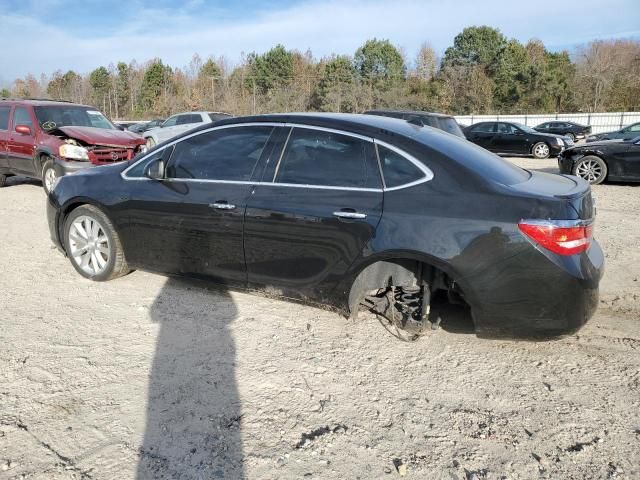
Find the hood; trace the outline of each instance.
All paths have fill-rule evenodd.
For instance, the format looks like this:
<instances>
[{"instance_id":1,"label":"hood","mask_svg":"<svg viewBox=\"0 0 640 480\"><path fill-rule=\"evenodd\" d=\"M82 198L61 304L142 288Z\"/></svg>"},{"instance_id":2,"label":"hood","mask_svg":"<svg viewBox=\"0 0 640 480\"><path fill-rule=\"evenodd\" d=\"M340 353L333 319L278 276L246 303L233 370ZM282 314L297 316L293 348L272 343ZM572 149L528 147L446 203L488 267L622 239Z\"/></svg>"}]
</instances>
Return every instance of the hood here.
<instances>
[{"instance_id":1,"label":"hood","mask_svg":"<svg viewBox=\"0 0 640 480\"><path fill-rule=\"evenodd\" d=\"M623 139L611 139L607 140L597 140L575 146L573 149L587 148L590 149L594 147L603 146L604 146L618 143L626 141Z\"/></svg>"},{"instance_id":2,"label":"hood","mask_svg":"<svg viewBox=\"0 0 640 480\"><path fill-rule=\"evenodd\" d=\"M101 145L108 146L127 147L144 144L145 142L141 136L129 131L123 131L115 129L105 129L92 127L76 126L63 126L56 129L61 132L66 136L90 145Z\"/></svg>"},{"instance_id":3,"label":"hood","mask_svg":"<svg viewBox=\"0 0 640 480\"><path fill-rule=\"evenodd\" d=\"M548 133L535 131L538 136L547 137L557 138L566 139L566 136L562 135Z\"/></svg>"}]
</instances>

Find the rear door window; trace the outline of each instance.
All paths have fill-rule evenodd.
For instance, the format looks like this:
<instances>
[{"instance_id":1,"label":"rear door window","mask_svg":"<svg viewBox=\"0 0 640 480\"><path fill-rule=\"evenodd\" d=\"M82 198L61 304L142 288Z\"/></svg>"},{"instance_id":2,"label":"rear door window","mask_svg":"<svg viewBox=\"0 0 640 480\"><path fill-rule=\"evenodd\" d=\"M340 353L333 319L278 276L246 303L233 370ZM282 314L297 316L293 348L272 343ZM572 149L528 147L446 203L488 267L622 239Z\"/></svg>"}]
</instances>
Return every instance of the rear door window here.
<instances>
[{"instance_id":1,"label":"rear door window","mask_svg":"<svg viewBox=\"0 0 640 480\"><path fill-rule=\"evenodd\" d=\"M269 126L253 126L249 127L237 127L214 130L191 137L177 143L167 170L167 178L185 179L235 181L249 181L273 128Z\"/></svg>"},{"instance_id":2,"label":"rear door window","mask_svg":"<svg viewBox=\"0 0 640 480\"><path fill-rule=\"evenodd\" d=\"M471 127L471 131L475 133L494 133L495 131L495 123L482 123Z\"/></svg>"},{"instance_id":3,"label":"rear door window","mask_svg":"<svg viewBox=\"0 0 640 480\"><path fill-rule=\"evenodd\" d=\"M380 162L386 188L393 188L419 181L425 177L425 173L412 162L402 155L388 148L381 145L377 145Z\"/></svg>"},{"instance_id":4,"label":"rear door window","mask_svg":"<svg viewBox=\"0 0 640 480\"><path fill-rule=\"evenodd\" d=\"M379 169L376 164L372 142L351 136L327 131L303 128L293 128L285 148L280 163L276 169L274 181L278 183L302 185L360 188L381 188L381 183Z\"/></svg>"},{"instance_id":5,"label":"rear door window","mask_svg":"<svg viewBox=\"0 0 640 480\"><path fill-rule=\"evenodd\" d=\"M10 109L12 107L6 106L0 106L0 130L8 130L9 117Z\"/></svg>"}]
</instances>

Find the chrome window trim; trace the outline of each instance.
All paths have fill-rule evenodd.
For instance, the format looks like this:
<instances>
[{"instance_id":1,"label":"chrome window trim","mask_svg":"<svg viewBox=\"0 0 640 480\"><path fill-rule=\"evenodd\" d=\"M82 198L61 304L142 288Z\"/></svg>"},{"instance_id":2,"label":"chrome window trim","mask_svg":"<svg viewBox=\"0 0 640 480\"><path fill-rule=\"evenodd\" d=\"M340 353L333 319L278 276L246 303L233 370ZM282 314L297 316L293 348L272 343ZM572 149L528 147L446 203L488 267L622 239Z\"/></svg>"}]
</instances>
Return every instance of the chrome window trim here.
<instances>
[{"instance_id":1,"label":"chrome window trim","mask_svg":"<svg viewBox=\"0 0 640 480\"><path fill-rule=\"evenodd\" d=\"M374 143L376 146L376 153L377 151L377 144L391 150L400 155L417 167L424 175L423 177L412 182L411 182L393 187L386 187L386 182L385 184L384 191L393 191L412 187L430 181L434 178L433 172L425 165L413 156L402 150L392 145L380 140L374 139ZM381 175L382 173L382 166L380 163ZM377 152L378 158L379 160L379 155ZM384 175L382 175L382 176L384 180Z\"/></svg>"},{"instance_id":2,"label":"chrome window trim","mask_svg":"<svg viewBox=\"0 0 640 480\"><path fill-rule=\"evenodd\" d=\"M293 128L300 128L323 131L353 137L374 144L382 181L382 188L347 187L339 186L280 183L276 182L219 180L207 179L176 179L168 178L161 181L168 182L186 182L232 184L244 185L279 186L293 188L299 188L348 191L378 192L393 191L412 187L429 181L434 178L433 172L424 164L408 153L386 142L370 137L342 130L305 124L274 122L249 122L217 126L207 129L198 131L167 143L162 149L170 147L179 142L201 134L224 129L255 126L287 127L291 129L281 153L274 175L273 180L277 172ZM394 187L387 188L378 155L377 144L397 153L409 161L424 173L423 177L412 182ZM151 150L119 174L123 180L134 181L158 181L145 177L128 177L126 173L140 163L148 160L151 155L155 155L157 151Z\"/></svg>"}]
</instances>

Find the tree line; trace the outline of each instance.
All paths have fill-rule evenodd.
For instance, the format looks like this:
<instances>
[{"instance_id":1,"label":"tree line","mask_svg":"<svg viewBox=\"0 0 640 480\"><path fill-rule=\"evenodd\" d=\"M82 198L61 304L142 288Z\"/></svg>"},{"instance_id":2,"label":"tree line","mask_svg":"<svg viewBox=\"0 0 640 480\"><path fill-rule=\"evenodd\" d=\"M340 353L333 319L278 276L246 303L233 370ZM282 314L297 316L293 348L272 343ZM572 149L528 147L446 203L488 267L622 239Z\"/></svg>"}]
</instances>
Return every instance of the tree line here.
<instances>
[{"instance_id":1,"label":"tree line","mask_svg":"<svg viewBox=\"0 0 640 480\"><path fill-rule=\"evenodd\" d=\"M359 112L374 108L391 108L436 111L458 114L585 112L608 111L634 111L640 106L640 42L636 40L598 40L577 48L571 53L549 51L541 41L533 39L524 44L514 39L508 39L497 29L486 26L464 28L440 59L428 42L422 45L415 59L407 59L403 52L388 40L370 39L354 52L353 56L339 55L315 59L310 51L301 52L278 45L263 54L249 53L234 64L224 57L203 59L196 53L185 68L171 68L158 58L140 64L135 61L100 66L88 74L81 74L71 70L37 78L31 75L15 80L11 89L1 89L0 97L50 98L94 105L113 118L148 118L191 110L222 111L238 115L273 112L307 111Z\"/></svg>"}]
</instances>

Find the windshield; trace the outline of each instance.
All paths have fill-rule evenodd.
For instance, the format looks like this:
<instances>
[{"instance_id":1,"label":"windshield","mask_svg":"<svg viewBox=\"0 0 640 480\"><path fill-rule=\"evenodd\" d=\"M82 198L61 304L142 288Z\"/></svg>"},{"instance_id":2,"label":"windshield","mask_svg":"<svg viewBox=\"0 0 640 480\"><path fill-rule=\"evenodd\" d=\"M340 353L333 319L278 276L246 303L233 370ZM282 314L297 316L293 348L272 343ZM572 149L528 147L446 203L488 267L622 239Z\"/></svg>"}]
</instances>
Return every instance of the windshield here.
<instances>
[{"instance_id":1,"label":"windshield","mask_svg":"<svg viewBox=\"0 0 640 480\"><path fill-rule=\"evenodd\" d=\"M61 127L70 126L75 126L92 127L106 129L117 129L102 113L89 107L84 107L68 105L55 106L35 106L34 109L37 120L43 130L50 130Z\"/></svg>"}]
</instances>

